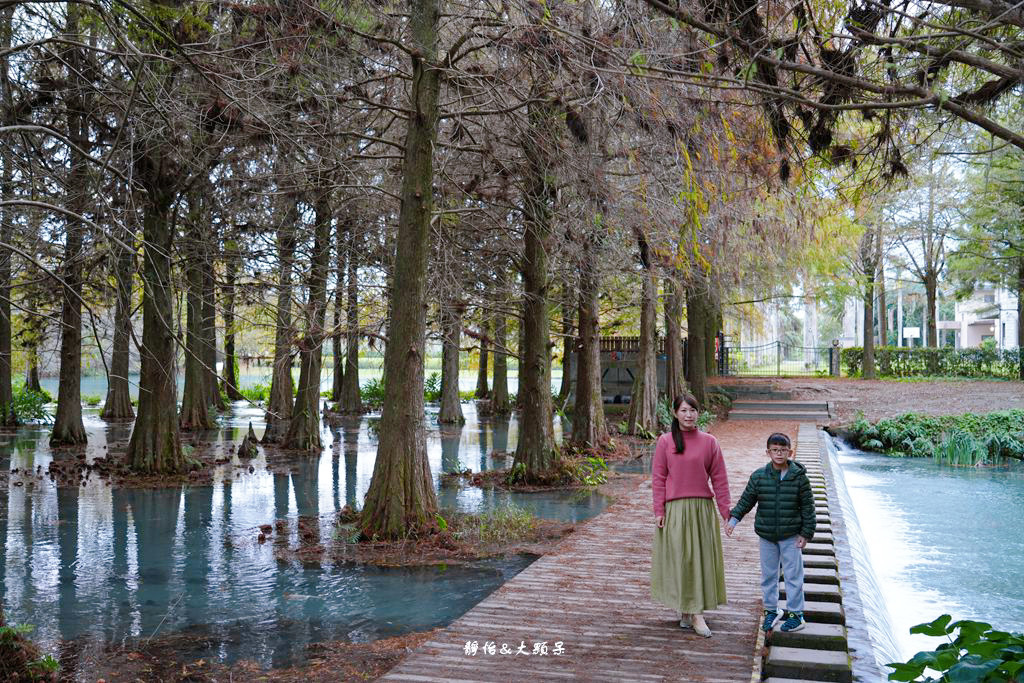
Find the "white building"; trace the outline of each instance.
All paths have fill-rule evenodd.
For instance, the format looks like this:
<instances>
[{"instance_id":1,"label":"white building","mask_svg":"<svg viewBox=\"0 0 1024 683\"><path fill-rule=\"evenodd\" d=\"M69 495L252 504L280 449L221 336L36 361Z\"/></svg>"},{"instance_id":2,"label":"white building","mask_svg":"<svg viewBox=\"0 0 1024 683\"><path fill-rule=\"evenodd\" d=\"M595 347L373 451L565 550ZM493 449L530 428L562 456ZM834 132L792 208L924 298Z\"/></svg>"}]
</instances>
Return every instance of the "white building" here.
<instances>
[{"instance_id":1,"label":"white building","mask_svg":"<svg viewBox=\"0 0 1024 683\"><path fill-rule=\"evenodd\" d=\"M1018 326L1020 322L1017 315L1017 297L1007 290L999 287L977 288L970 298L956 303L955 321L940 324L956 331L956 344L958 348L969 348L978 347L986 339L993 339L998 349L1011 349L1017 347Z\"/></svg>"}]
</instances>

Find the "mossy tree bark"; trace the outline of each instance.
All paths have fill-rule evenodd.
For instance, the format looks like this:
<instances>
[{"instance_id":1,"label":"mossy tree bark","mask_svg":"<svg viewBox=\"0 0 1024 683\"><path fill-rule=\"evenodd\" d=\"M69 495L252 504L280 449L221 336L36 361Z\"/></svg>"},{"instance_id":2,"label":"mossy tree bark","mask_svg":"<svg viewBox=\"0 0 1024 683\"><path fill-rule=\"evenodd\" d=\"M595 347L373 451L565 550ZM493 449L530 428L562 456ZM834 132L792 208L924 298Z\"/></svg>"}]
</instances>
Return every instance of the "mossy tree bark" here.
<instances>
[{"instance_id":1,"label":"mossy tree bark","mask_svg":"<svg viewBox=\"0 0 1024 683\"><path fill-rule=\"evenodd\" d=\"M686 390L683 362L681 327L683 312L684 297L677 282L671 278L665 278L664 283L665 296L664 301L664 313L666 332L666 396L670 403L675 397L683 394Z\"/></svg>"},{"instance_id":2,"label":"mossy tree bark","mask_svg":"<svg viewBox=\"0 0 1024 683\"><path fill-rule=\"evenodd\" d=\"M57 407L50 439L51 447L86 443L87 438L82 419L80 383L81 377L81 342L83 274L84 246L86 227L84 221L72 216L66 223L65 246L60 278L62 297L60 363ZM64 57L69 69L68 85L65 95L65 108L68 138L75 146L69 151L70 165L67 182L68 204L73 214L79 216L86 211L89 176L85 158L81 151L90 149L85 99L79 87L84 59L79 47L73 46L66 50ZM66 33L70 40L80 40L78 21L81 11L80 5L74 4L67 7Z\"/></svg>"},{"instance_id":3,"label":"mossy tree bark","mask_svg":"<svg viewBox=\"0 0 1024 683\"><path fill-rule=\"evenodd\" d=\"M12 252L5 246L11 243L12 228L10 218L11 211L5 206L0 208L0 426L13 427L18 421L13 409L11 300ZM0 11L0 110L5 114L0 123L7 124L11 122L13 106L7 51L11 46L12 36L12 21L14 9L13 5ZM13 195L13 160L9 145L5 144L0 148L0 201L9 200ZM0 625L2 625L2 613L0 613Z\"/></svg>"},{"instance_id":4,"label":"mossy tree bark","mask_svg":"<svg viewBox=\"0 0 1024 683\"><path fill-rule=\"evenodd\" d=\"M336 270L336 279L334 291L333 326L331 338L333 366L331 400L338 403L341 398L345 364L345 359L342 353L342 323L344 316L344 284L346 267L345 246L345 237L346 231L343 222L339 220L335 233L336 254L335 258Z\"/></svg>"},{"instance_id":5,"label":"mossy tree bark","mask_svg":"<svg viewBox=\"0 0 1024 683\"><path fill-rule=\"evenodd\" d=\"M224 259L225 263L225 281L222 291L224 299L224 354L223 389L229 400L238 401L244 398L238 387L237 364L235 341L236 336L235 321L236 282L240 258L237 242L233 240L228 240L225 245Z\"/></svg>"},{"instance_id":6,"label":"mossy tree bark","mask_svg":"<svg viewBox=\"0 0 1024 683\"><path fill-rule=\"evenodd\" d=\"M202 249L201 308L201 321L200 334L203 384L207 405L221 412L226 411L228 407L220 390L216 368L217 360L216 311L215 254L218 237L213 228L208 223L204 225Z\"/></svg>"},{"instance_id":7,"label":"mossy tree bark","mask_svg":"<svg viewBox=\"0 0 1024 683\"><path fill-rule=\"evenodd\" d=\"M206 267L202 259L204 234L201 225L205 219L201 199L197 190L191 193L184 247L186 278L187 283L186 304L185 374L181 408L179 415L179 427L185 431L212 429L215 424L209 413L209 403L206 385L206 377L203 366L206 361L202 328L204 323L203 302L204 291L202 270Z\"/></svg>"},{"instance_id":8,"label":"mossy tree bark","mask_svg":"<svg viewBox=\"0 0 1024 683\"><path fill-rule=\"evenodd\" d=\"M687 377L690 389L700 406L705 406L707 380L705 355L706 349L705 337L707 328L706 318L709 314L706 293L703 282L698 281L687 285L686 290L686 306L688 335L687 352Z\"/></svg>"},{"instance_id":9,"label":"mossy tree bark","mask_svg":"<svg viewBox=\"0 0 1024 683\"><path fill-rule=\"evenodd\" d=\"M490 393L488 384L489 366L489 350L490 342L489 338L490 330L489 330L487 318L483 317L480 326L480 344L477 380L474 397L480 399L486 399Z\"/></svg>"},{"instance_id":10,"label":"mossy tree bark","mask_svg":"<svg viewBox=\"0 0 1024 683\"><path fill-rule=\"evenodd\" d=\"M521 266L523 286L522 344L520 350L518 403L520 408L519 438L513 467L523 467L528 480L552 468L559 459L553 437L548 310L549 275L546 243L551 237L551 205L555 196L544 139L555 115L549 104L530 103L528 113L533 130L522 140L526 157L524 211L524 250Z\"/></svg>"},{"instance_id":11,"label":"mossy tree bark","mask_svg":"<svg viewBox=\"0 0 1024 683\"><path fill-rule=\"evenodd\" d=\"M512 409L508 390L507 367L507 339L508 335L507 328L507 319L504 313L499 311L493 315L494 349L493 377L491 399L491 412L496 415L509 415Z\"/></svg>"},{"instance_id":12,"label":"mossy tree bark","mask_svg":"<svg viewBox=\"0 0 1024 683\"><path fill-rule=\"evenodd\" d=\"M358 284L358 251L360 247L357 226L353 223L348 230L346 254L347 258L346 299L346 344L344 374L342 380L341 394L336 409L345 414L360 414L362 410L359 373L359 307Z\"/></svg>"},{"instance_id":13,"label":"mossy tree bark","mask_svg":"<svg viewBox=\"0 0 1024 683\"><path fill-rule=\"evenodd\" d=\"M410 0L409 26L413 43L411 101L404 155L399 222L391 290L403 294L392 298L384 363L385 395L379 432L380 438L373 474L360 519L363 536L389 538L436 531L437 502L426 451L423 394L426 319L426 273L430 244L430 221L433 204L433 147L437 136L440 71L437 65L438 24L440 13L438 0Z\"/></svg>"},{"instance_id":14,"label":"mossy tree bark","mask_svg":"<svg viewBox=\"0 0 1024 683\"><path fill-rule=\"evenodd\" d=\"M720 321L720 309L714 298L710 296L705 300L707 307L707 314L705 317L705 333L704 337L705 349L705 361L706 375L710 377L717 374L716 349L716 340L718 332L721 328Z\"/></svg>"},{"instance_id":15,"label":"mossy tree bark","mask_svg":"<svg viewBox=\"0 0 1024 683\"><path fill-rule=\"evenodd\" d=\"M177 416L173 294L171 278L171 260L174 232L170 218L170 210L174 197L172 180L167 177L168 169L161 168L160 160L145 156L139 163L139 173L147 191L143 223L143 325L138 412L125 456L133 471L146 474L169 474L185 472L187 463L182 451Z\"/></svg>"},{"instance_id":16,"label":"mossy tree bark","mask_svg":"<svg viewBox=\"0 0 1024 683\"><path fill-rule=\"evenodd\" d=\"M600 332L598 299L600 284L598 270L595 237L591 232L600 228L595 224L587 227L588 234L584 236L582 258L580 266L578 315L579 327L576 362L576 383L571 440L576 446L596 448L603 446L608 439L604 418L600 358Z\"/></svg>"},{"instance_id":17,"label":"mossy tree bark","mask_svg":"<svg viewBox=\"0 0 1024 683\"><path fill-rule=\"evenodd\" d=\"M128 376L130 363L130 351L132 286L135 251L135 236L131 230L125 229L117 232L116 239L111 241L111 256L114 274L116 298L113 341L107 393L101 417L105 419L129 419L134 417L134 410L131 404Z\"/></svg>"},{"instance_id":18,"label":"mossy tree bark","mask_svg":"<svg viewBox=\"0 0 1024 683\"><path fill-rule=\"evenodd\" d=\"M465 424L465 419L462 411L459 393L459 359L462 319L464 312L464 307L459 301L442 306L441 314L442 322L442 363L440 408L437 421L442 424Z\"/></svg>"},{"instance_id":19,"label":"mossy tree bark","mask_svg":"<svg viewBox=\"0 0 1024 683\"><path fill-rule=\"evenodd\" d=\"M277 234L277 243L279 274L276 314L276 335L270 394L266 416L266 428L262 441L266 444L278 443L284 437L293 407L293 381L291 372L292 332L291 310L292 298L292 271L296 243L295 232L298 215L297 197L290 196L285 198L287 204Z\"/></svg>"},{"instance_id":20,"label":"mossy tree bark","mask_svg":"<svg viewBox=\"0 0 1024 683\"><path fill-rule=\"evenodd\" d=\"M636 434L641 431L655 435L658 431L657 405L658 391L656 347L656 281L650 256L650 250L646 238L639 232L638 239L642 271L639 372L633 386L632 395L627 420L629 434Z\"/></svg>"},{"instance_id":21,"label":"mossy tree bark","mask_svg":"<svg viewBox=\"0 0 1024 683\"><path fill-rule=\"evenodd\" d=\"M308 279L309 302L306 333L300 344L300 378L292 415L284 441L285 448L319 453L322 449L322 441L320 433L320 384L322 364L322 350L325 337L326 303L326 278L330 257L330 241L332 216L329 192L321 189L314 200L315 222L312 257Z\"/></svg>"}]
</instances>

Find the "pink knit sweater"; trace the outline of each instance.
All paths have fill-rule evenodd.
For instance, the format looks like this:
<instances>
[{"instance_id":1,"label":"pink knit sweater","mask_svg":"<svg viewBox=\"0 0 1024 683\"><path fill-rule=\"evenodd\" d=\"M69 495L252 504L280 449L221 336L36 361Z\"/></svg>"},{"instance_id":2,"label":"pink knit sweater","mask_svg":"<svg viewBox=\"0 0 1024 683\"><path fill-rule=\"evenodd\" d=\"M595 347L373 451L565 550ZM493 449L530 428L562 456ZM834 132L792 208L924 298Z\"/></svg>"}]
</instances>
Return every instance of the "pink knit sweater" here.
<instances>
[{"instance_id":1,"label":"pink knit sweater","mask_svg":"<svg viewBox=\"0 0 1024 683\"><path fill-rule=\"evenodd\" d=\"M715 436L697 430L683 432L685 449L683 454L676 454L671 432L662 434L657 441L652 467L653 508L655 516L663 516L666 501L687 497L714 498L724 520L728 520L731 505L726 469L722 452Z\"/></svg>"}]
</instances>

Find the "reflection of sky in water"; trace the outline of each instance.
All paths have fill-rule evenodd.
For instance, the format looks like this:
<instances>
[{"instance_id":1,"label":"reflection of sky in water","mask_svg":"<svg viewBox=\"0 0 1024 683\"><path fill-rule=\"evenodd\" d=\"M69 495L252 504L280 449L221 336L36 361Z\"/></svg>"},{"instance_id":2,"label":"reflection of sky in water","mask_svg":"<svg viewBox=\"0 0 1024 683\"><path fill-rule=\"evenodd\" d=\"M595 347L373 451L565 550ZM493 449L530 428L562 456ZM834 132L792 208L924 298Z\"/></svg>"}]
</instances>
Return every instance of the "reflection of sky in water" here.
<instances>
[{"instance_id":1,"label":"reflection of sky in water","mask_svg":"<svg viewBox=\"0 0 1024 683\"><path fill-rule=\"evenodd\" d=\"M908 658L921 649L933 649L941 640L908 634L910 627L949 612L956 619L979 619L1003 630L1024 631L1024 596L1019 569L1024 560L1024 537L1019 530L1020 519L1024 518L1024 468L1019 463L1009 468L959 468L937 465L928 459L894 458L841 450L838 457L859 523L870 548L873 563L901 650Z\"/></svg>"},{"instance_id":2,"label":"reflection of sky in water","mask_svg":"<svg viewBox=\"0 0 1024 683\"><path fill-rule=\"evenodd\" d=\"M85 649L183 631L206 636L210 641L190 655L232 660L242 657L277 666L301 659L307 644L328 639L369 640L448 624L529 563L527 558L482 562L463 567L386 569L341 565L305 566L295 562L278 563L273 556L275 539L297 544L299 516L321 517L317 530L322 537L331 533L330 517L344 505L362 501L372 475L377 440L365 417L323 431L325 450L320 457L290 459L288 468L272 459L270 472L264 454L252 461L254 472L228 464L217 468L212 486L153 491L113 489L93 476L80 488L59 490L43 478L34 487L14 486L16 475L0 497L0 536L5 542L0 564L0 588L9 621L36 624L36 639L51 650L59 639L81 638ZM442 471L480 470L508 466L509 459L491 457L492 451L514 450L517 431L515 419L480 423L470 405L464 405L467 426L442 432L428 416L428 456L436 483ZM605 507L604 497L569 493L515 494L446 486L439 494L442 507L474 512L511 501L543 517L577 521L589 518ZM0 467L46 471L52 455L47 445L48 429L28 426L13 435L0 435ZM251 420L258 435L263 431L262 410L238 405L217 430L203 435L203 441L232 452ZM105 425L92 410L85 419L90 438L88 459L104 455L105 444L127 440L131 425ZM286 518L286 531L273 534L265 546L254 543L258 525Z\"/></svg>"}]
</instances>

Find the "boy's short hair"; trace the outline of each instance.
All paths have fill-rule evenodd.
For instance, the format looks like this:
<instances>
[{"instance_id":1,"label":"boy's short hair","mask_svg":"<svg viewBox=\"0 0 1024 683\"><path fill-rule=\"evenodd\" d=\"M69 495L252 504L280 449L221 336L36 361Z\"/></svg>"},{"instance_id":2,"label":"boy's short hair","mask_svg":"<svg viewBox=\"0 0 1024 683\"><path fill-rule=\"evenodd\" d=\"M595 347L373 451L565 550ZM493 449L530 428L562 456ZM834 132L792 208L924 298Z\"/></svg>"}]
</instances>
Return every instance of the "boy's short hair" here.
<instances>
[{"instance_id":1,"label":"boy's short hair","mask_svg":"<svg viewBox=\"0 0 1024 683\"><path fill-rule=\"evenodd\" d=\"M770 435L767 440L767 447L771 447L773 445L780 446L784 446L791 449L791 440L786 434L777 432Z\"/></svg>"}]
</instances>

